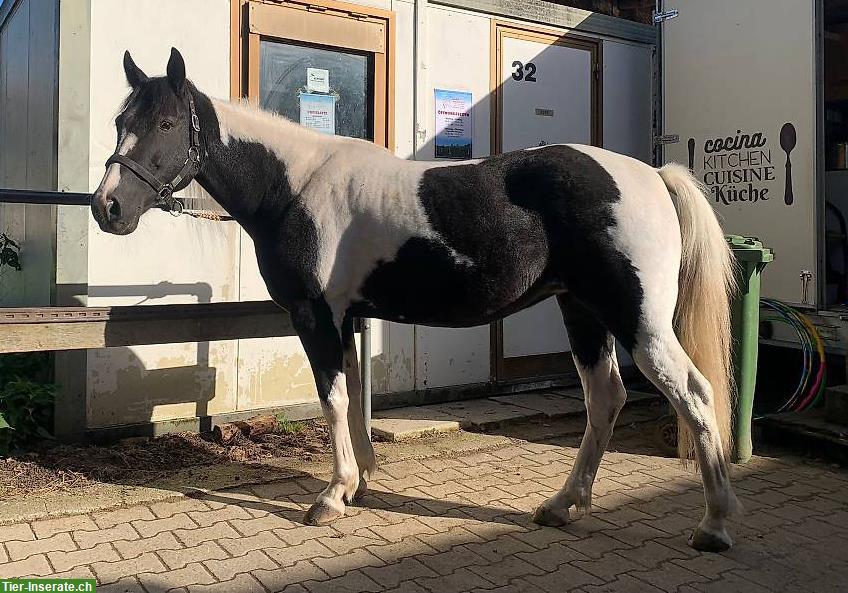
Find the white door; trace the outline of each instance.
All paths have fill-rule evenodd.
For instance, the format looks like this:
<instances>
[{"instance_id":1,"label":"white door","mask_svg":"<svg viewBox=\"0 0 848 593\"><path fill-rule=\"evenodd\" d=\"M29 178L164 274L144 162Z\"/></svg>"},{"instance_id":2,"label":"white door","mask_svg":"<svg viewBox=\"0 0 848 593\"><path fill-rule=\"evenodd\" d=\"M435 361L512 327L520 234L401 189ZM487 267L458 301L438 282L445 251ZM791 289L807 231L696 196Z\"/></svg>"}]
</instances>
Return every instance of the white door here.
<instances>
[{"instance_id":1,"label":"white door","mask_svg":"<svg viewBox=\"0 0 848 593\"><path fill-rule=\"evenodd\" d=\"M542 145L567 142L592 144L592 82L593 55L588 49L546 44L538 41L505 37L502 44L502 87L501 120L502 130L501 147L504 152Z\"/></svg>"},{"instance_id":2,"label":"white door","mask_svg":"<svg viewBox=\"0 0 848 593\"><path fill-rule=\"evenodd\" d=\"M679 9L679 16L662 23L664 107L663 135L679 135L679 142L664 146L664 160L687 163L708 187L710 199L723 221L726 233L758 236L765 245L774 249L776 259L764 270L762 295L814 307L818 301L817 281L818 239L816 111L816 0L668 0L666 9ZM806 271L812 275L804 304L801 277Z\"/></svg>"},{"instance_id":3,"label":"white door","mask_svg":"<svg viewBox=\"0 0 848 593\"><path fill-rule=\"evenodd\" d=\"M589 144L595 142L596 110L595 68L596 46L582 40L572 41L567 37L534 34L512 29L499 29L499 110L500 150L505 152L542 145L567 142ZM501 351L500 378L511 379L560 373L570 369L569 343L556 298L550 298L538 304L504 319L501 328Z\"/></svg>"}]
</instances>

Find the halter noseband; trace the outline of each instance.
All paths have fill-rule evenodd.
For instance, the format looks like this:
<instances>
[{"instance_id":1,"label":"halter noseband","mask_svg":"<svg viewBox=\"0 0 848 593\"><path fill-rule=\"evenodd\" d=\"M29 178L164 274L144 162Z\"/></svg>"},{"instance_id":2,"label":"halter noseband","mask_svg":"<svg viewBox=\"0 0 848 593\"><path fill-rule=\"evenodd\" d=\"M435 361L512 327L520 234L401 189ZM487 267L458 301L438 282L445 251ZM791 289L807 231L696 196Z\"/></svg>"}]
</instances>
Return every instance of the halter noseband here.
<instances>
[{"instance_id":1,"label":"halter noseband","mask_svg":"<svg viewBox=\"0 0 848 593\"><path fill-rule=\"evenodd\" d=\"M184 207L182 202L173 196L174 192L183 189L193 178L199 172L201 164L200 139L200 123L197 115L193 98L189 92L190 124L189 147L187 153L187 157L180 170L170 182L164 183L145 167L127 156L115 153L106 161L106 166L115 163L125 166L155 191L157 195L154 205L176 216L182 213Z\"/></svg>"}]
</instances>

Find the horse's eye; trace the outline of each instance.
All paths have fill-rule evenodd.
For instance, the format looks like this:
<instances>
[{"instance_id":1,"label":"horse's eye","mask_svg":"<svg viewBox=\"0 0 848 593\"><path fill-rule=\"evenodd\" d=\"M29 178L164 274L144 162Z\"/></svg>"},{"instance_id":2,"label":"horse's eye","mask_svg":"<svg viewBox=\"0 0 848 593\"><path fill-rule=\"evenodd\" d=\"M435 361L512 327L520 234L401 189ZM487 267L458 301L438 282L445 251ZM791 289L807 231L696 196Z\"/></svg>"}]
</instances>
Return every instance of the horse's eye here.
<instances>
[{"instance_id":1,"label":"horse's eye","mask_svg":"<svg viewBox=\"0 0 848 593\"><path fill-rule=\"evenodd\" d=\"M167 120L163 120L160 124L160 126L159 126L161 130L166 132L171 130L173 126L173 124Z\"/></svg>"}]
</instances>

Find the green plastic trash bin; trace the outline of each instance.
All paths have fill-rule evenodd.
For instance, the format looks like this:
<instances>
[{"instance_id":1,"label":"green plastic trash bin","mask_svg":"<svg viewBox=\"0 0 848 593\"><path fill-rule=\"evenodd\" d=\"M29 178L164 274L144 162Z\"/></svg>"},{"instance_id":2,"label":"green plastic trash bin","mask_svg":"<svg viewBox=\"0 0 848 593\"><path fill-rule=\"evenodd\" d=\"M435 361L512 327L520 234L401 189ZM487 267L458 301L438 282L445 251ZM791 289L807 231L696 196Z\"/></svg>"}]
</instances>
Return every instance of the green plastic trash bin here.
<instances>
[{"instance_id":1,"label":"green plastic trash bin","mask_svg":"<svg viewBox=\"0 0 848 593\"><path fill-rule=\"evenodd\" d=\"M748 461L752 455L751 425L752 421L754 393L756 381L758 352L759 309L761 274L766 264L772 261L774 257L772 251L755 238L735 235L727 235L726 239L736 259L738 291L731 305L731 317L733 341L733 365L738 397L734 420L734 450L731 456L734 462L743 463Z\"/></svg>"}]
</instances>

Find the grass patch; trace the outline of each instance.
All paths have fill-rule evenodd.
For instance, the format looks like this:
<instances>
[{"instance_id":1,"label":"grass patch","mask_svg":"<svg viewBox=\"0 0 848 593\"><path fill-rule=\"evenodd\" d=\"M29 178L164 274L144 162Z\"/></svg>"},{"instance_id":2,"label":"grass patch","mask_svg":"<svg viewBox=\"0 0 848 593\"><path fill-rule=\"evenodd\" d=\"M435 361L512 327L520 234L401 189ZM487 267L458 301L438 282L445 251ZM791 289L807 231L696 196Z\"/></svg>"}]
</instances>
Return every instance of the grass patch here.
<instances>
[{"instance_id":1,"label":"grass patch","mask_svg":"<svg viewBox=\"0 0 848 593\"><path fill-rule=\"evenodd\" d=\"M298 434L304 431L306 427L305 423L301 421L294 421L287 418L284 413L278 413L275 417L277 422L277 426L274 432L278 434L288 435L293 434Z\"/></svg>"}]
</instances>

